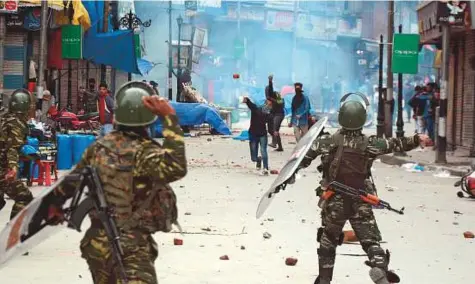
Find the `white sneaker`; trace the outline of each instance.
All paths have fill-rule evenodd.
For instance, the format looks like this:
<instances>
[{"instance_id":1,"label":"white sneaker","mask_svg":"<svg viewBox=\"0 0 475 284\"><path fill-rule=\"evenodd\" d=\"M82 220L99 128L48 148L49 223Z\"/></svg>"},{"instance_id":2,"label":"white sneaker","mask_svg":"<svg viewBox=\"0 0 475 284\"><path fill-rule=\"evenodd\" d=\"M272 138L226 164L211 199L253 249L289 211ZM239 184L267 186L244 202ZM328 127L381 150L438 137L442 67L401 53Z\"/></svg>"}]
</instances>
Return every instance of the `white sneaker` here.
<instances>
[{"instance_id":1,"label":"white sneaker","mask_svg":"<svg viewBox=\"0 0 475 284\"><path fill-rule=\"evenodd\" d=\"M269 170L265 169L262 171L262 175L264 176L268 176L269 174Z\"/></svg>"}]
</instances>

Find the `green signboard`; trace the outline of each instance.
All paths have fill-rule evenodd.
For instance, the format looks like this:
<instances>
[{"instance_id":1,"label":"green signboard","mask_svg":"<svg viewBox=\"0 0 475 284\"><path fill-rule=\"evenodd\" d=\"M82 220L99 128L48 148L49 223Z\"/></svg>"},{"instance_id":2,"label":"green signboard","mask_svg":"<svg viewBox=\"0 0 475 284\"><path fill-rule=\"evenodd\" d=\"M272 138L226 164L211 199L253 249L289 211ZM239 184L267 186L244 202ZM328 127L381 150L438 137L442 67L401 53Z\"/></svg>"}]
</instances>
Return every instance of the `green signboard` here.
<instances>
[{"instance_id":1,"label":"green signboard","mask_svg":"<svg viewBox=\"0 0 475 284\"><path fill-rule=\"evenodd\" d=\"M79 25L65 25L61 27L62 43L62 59L82 59L83 55L82 54L82 44L83 36L82 27Z\"/></svg>"},{"instance_id":2,"label":"green signboard","mask_svg":"<svg viewBox=\"0 0 475 284\"><path fill-rule=\"evenodd\" d=\"M245 52L245 45L244 40L242 40L238 38L237 37L234 41L234 58L236 59L240 59L244 56Z\"/></svg>"},{"instance_id":3,"label":"green signboard","mask_svg":"<svg viewBox=\"0 0 475 284\"><path fill-rule=\"evenodd\" d=\"M141 52L140 35L138 34L134 34L134 45L136 58L139 59L141 58Z\"/></svg>"},{"instance_id":4,"label":"green signboard","mask_svg":"<svg viewBox=\"0 0 475 284\"><path fill-rule=\"evenodd\" d=\"M418 34L395 34L393 43L392 64L392 73L411 74L418 74L418 64L419 44L420 38Z\"/></svg>"}]
</instances>

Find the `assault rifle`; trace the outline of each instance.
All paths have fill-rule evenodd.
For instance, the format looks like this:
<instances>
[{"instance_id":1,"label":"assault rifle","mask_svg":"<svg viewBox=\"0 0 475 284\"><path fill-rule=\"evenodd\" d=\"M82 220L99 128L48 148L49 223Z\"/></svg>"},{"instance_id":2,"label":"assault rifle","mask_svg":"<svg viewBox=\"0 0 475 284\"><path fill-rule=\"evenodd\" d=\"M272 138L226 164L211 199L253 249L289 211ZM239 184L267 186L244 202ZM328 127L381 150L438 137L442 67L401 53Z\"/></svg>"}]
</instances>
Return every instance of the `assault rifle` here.
<instances>
[{"instance_id":1,"label":"assault rifle","mask_svg":"<svg viewBox=\"0 0 475 284\"><path fill-rule=\"evenodd\" d=\"M109 241L112 250L112 254L115 260L116 267L119 271L119 276L124 284L129 283L128 282L123 263L123 251L119 239L120 238L118 230L105 198L105 194L99 177L95 168L87 166L83 169L81 174L77 175L73 174L67 179L71 181L75 179L79 178L80 184L74 195L69 208L66 213L69 228L72 228L80 232L82 222L86 216L91 210L95 209L95 214L101 222ZM88 192L84 194L85 187L88 187ZM87 197L81 202L83 195Z\"/></svg>"},{"instance_id":2,"label":"assault rifle","mask_svg":"<svg viewBox=\"0 0 475 284\"><path fill-rule=\"evenodd\" d=\"M334 181L328 185L328 189L321 194L321 199L325 200L329 199L334 193L338 193L349 197L355 199L359 199L369 204L376 206L381 207L399 214L404 215L404 207L399 210L392 208L389 203L380 199L376 196L368 193L364 190L360 189L356 189L338 182Z\"/></svg>"}]
</instances>

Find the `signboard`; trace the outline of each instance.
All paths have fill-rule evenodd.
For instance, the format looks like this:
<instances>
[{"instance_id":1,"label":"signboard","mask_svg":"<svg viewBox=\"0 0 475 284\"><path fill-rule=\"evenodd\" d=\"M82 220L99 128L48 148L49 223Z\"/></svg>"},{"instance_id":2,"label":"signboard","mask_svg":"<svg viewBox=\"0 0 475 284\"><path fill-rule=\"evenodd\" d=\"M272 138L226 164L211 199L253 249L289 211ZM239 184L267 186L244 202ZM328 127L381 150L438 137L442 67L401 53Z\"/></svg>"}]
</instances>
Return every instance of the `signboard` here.
<instances>
[{"instance_id":1,"label":"signboard","mask_svg":"<svg viewBox=\"0 0 475 284\"><path fill-rule=\"evenodd\" d=\"M286 31L290 32L293 30L294 20L294 14L293 12L285 11L267 11L266 17L265 28L265 29L269 30L278 31Z\"/></svg>"},{"instance_id":2,"label":"signboard","mask_svg":"<svg viewBox=\"0 0 475 284\"><path fill-rule=\"evenodd\" d=\"M440 24L447 24L455 26L466 26L466 18L470 13L468 5L468 1L442 1L438 3L437 12L437 22Z\"/></svg>"},{"instance_id":3,"label":"signboard","mask_svg":"<svg viewBox=\"0 0 475 284\"><path fill-rule=\"evenodd\" d=\"M83 40L82 26L78 25L66 25L61 27L62 47L62 59L82 59L82 38Z\"/></svg>"},{"instance_id":4,"label":"signboard","mask_svg":"<svg viewBox=\"0 0 475 284\"><path fill-rule=\"evenodd\" d=\"M17 0L15 1L0 1L0 13L17 13L18 9L18 2Z\"/></svg>"},{"instance_id":5,"label":"signboard","mask_svg":"<svg viewBox=\"0 0 475 284\"><path fill-rule=\"evenodd\" d=\"M318 40L328 40L332 41L336 40L337 34L337 18L335 17L316 16L307 14L299 14L297 19L296 34L297 37L302 38Z\"/></svg>"},{"instance_id":6,"label":"signboard","mask_svg":"<svg viewBox=\"0 0 475 284\"><path fill-rule=\"evenodd\" d=\"M198 6L198 2L196 1L184 1L185 7L185 16L190 17L195 16L197 13Z\"/></svg>"},{"instance_id":7,"label":"signboard","mask_svg":"<svg viewBox=\"0 0 475 284\"><path fill-rule=\"evenodd\" d=\"M253 21L264 22L265 18L265 14L264 10L256 7L253 7L245 6L241 4L240 13L240 20L243 21ZM237 7L235 6L229 6L228 9L226 18L228 19L237 20Z\"/></svg>"},{"instance_id":8,"label":"signboard","mask_svg":"<svg viewBox=\"0 0 475 284\"><path fill-rule=\"evenodd\" d=\"M136 58L139 59L142 57L141 52L140 35L138 34L134 34L134 46Z\"/></svg>"},{"instance_id":9,"label":"signboard","mask_svg":"<svg viewBox=\"0 0 475 284\"><path fill-rule=\"evenodd\" d=\"M361 37L362 31L362 21L363 20L354 18L355 19L339 19L338 22L338 27L337 32L338 36L353 37Z\"/></svg>"},{"instance_id":10,"label":"signboard","mask_svg":"<svg viewBox=\"0 0 475 284\"><path fill-rule=\"evenodd\" d=\"M393 47L392 62L393 60L392 71L393 73L410 74L418 74L419 43L420 37L418 34L394 34Z\"/></svg>"},{"instance_id":11,"label":"signboard","mask_svg":"<svg viewBox=\"0 0 475 284\"><path fill-rule=\"evenodd\" d=\"M32 31L36 31L40 29L40 24L41 10L38 8L31 8L26 11L24 15L24 23L23 27L27 30Z\"/></svg>"},{"instance_id":12,"label":"signboard","mask_svg":"<svg viewBox=\"0 0 475 284\"><path fill-rule=\"evenodd\" d=\"M183 68L187 68L189 60L189 57L191 45L188 43L181 42L180 51L180 67ZM172 47L173 68L177 68L178 66L178 45L174 43Z\"/></svg>"},{"instance_id":13,"label":"signboard","mask_svg":"<svg viewBox=\"0 0 475 284\"><path fill-rule=\"evenodd\" d=\"M192 49L192 62L198 64L201 56L201 52L202 48L197 46L193 46Z\"/></svg>"},{"instance_id":14,"label":"signboard","mask_svg":"<svg viewBox=\"0 0 475 284\"><path fill-rule=\"evenodd\" d=\"M23 14L7 14L6 17L6 27L9 28L22 28L24 23L23 18Z\"/></svg>"},{"instance_id":15,"label":"signboard","mask_svg":"<svg viewBox=\"0 0 475 284\"><path fill-rule=\"evenodd\" d=\"M208 30L196 27L194 28L193 41L193 46L202 47L207 46L207 40L205 43L205 39L207 35L207 31Z\"/></svg>"}]
</instances>

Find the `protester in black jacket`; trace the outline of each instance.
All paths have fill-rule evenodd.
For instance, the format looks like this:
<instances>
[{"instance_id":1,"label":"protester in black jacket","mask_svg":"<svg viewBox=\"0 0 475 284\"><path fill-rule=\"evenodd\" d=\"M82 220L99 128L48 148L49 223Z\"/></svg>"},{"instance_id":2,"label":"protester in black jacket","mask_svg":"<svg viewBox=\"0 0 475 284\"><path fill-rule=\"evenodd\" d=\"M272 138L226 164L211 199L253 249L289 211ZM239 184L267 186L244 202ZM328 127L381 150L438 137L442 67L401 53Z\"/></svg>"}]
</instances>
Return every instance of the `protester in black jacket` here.
<instances>
[{"instance_id":1,"label":"protester in black jacket","mask_svg":"<svg viewBox=\"0 0 475 284\"><path fill-rule=\"evenodd\" d=\"M277 147L276 151L283 151L283 149L280 134L280 128L285 116L284 107L284 101L281 99L279 94L274 90L273 81L273 77L271 74L269 77L269 84L266 88L266 99L270 101L272 105L271 110L271 114L269 117L268 129L270 134L272 138L272 142L269 145L270 147L275 148Z\"/></svg>"},{"instance_id":2,"label":"protester in black jacket","mask_svg":"<svg viewBox=\"0 0 475 284\"><path fill-rule=\"evenodd\" d=\"M267 149L267 133L266 124L268 120L270 113L270 101L266 100L266 105L262 107L258 107L253 103L252 103L248 97L243 97L243 103L246 103L248 107L251 111L251 118L249 130L249 140L251 159L254 162L256 162L256 169L260 171L263 162L264 169L262 173L264 176L269 174L268 158ZM262 157L258 155L258 151L260 145L261 153Z\"/></svg>"}]
</instances>

